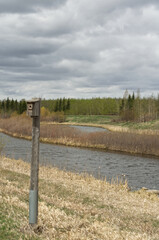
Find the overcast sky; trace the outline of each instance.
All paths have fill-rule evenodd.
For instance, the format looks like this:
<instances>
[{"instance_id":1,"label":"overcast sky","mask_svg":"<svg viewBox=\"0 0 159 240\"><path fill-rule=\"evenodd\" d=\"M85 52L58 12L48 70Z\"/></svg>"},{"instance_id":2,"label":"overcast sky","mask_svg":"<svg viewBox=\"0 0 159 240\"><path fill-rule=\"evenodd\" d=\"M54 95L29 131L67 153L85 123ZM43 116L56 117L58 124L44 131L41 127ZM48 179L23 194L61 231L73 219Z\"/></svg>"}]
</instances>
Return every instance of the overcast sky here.
<instances>
[{"instance_id":1,"label":"overcast sky","mask_svg":"<svg viewBox=\"0 0 159 240\"><path fill-rule=\"evenodd\" d=\"M126 88L130 92L137 91L139 88L142 95L146 96L159 93L159 0L40 0L0 0L0 100L8 97L16 99L28 99L32 97L50 98L67 97L83 98L100 97L122 97Z\"/></svg>"}]
</instances>

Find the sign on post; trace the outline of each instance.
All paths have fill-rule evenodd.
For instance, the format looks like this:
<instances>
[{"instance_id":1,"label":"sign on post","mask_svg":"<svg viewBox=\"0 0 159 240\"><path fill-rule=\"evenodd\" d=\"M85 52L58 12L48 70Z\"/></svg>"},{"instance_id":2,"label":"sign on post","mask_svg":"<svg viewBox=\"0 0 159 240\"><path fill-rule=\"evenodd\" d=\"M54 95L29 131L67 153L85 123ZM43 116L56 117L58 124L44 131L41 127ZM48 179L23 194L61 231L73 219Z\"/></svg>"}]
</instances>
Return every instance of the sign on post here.
<instances>
[{"instance_id":1,"label":"sign on post","mask_svg":"<svg viewBox=\"0 0 159 240\"><path fill-rule=\"evenodd\" d=\"M40 106L41 100L38 98L34 98L28 101L27 102L27 115L31 117L33 119L32 126L32 148L31 167L30 184L29 201L29 224L36 224L38 219L38 183L39 163L39 148L40 128Z\"/></svg>"}]
</instances>

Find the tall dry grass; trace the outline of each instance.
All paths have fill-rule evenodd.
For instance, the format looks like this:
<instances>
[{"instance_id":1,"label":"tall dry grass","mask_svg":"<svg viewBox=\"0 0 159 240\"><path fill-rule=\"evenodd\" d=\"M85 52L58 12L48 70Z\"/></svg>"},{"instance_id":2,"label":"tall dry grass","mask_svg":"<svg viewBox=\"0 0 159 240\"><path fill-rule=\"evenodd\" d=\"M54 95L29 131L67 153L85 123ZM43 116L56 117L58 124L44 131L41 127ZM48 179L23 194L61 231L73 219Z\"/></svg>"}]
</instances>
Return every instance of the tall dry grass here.
<instances>
[{"instance_id":1,"label":"tall dry grass","mask_svg":"<svg viewBox=\"0 0 159 240\"><path fill-rule=\"evenodd\" d=\"M1 216L5 216L3 222L0 222L0 229L4 235L10 234L9 238L4 238L0 235L1 239L21 239L72 240L148 240L155 240L159 239L159 199L156 195L147 193L143 190L136 192L129 192L126 185L116 184L111 184L105 181L98 180L88 176L84 176L67 172L61 171L55 168L44 167L40 166L39 173L39 208L38 225L31 228L28 223L29 216L28 212L29 206L29 184L30 166L28 163L18 160L13 160L5 158L0 158L0 204ZM16 235L17 237L10 237Z\"/></svg>"},{"instance_id":2,"label":"tall dry grass","mask_svg":"<svg viewBox=\"0 0 159 240\"><path fill-rule=\"evenodd\" d=\"M42 124L40 132L41 138L42 141L46 142L64 144L74 146L89 147L100 148L108 150L121 151L125 152L143 154L147 154L157 156L159 156L159 139L158 135L139 134L131 132L103 132L85 133L69 126L65 125ZM16 133L19 136L27 136L27 137L31 136L32 129L31 125L31 118L22 117L24 118L18 117L7 119L0 119L0 128L8 133L12 134Z\"/></svg>"},{"instance_id":3,"label":"tall dry grass","mask_svg":"<svg viewBox=\"0 0 159 240\"><path fill-rule=\"evenodd\" d=\"M5 130L5 131L13 134L14 133L21 135L19 136L23 135L27 136L31 136L32 130L32 126L31 124L32 122L30 118L25 116L26 117L22 116L16 116L11 118L5 119L0 119L0 126L1 130Z\"/></svg>"}]
</instances>

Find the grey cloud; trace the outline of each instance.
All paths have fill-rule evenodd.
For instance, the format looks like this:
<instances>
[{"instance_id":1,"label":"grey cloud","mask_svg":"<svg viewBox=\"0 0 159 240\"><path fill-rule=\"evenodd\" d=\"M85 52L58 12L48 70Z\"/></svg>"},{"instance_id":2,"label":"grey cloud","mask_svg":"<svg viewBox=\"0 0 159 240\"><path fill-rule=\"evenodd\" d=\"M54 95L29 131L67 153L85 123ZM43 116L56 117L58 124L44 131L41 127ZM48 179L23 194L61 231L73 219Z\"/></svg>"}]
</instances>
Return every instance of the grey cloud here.
<instances>
[{"instance_id":1,"label":"grey cloud","mask_svg":"<svg viewBox=\"0 0 159 240\"><path fill-rule=\"evenodd\" d=\"M0 52L1 56L18 57L26 57L29 55L37 55L50 54L55 51L60 47L60 44L56 43L53 42L52 44L48 42L44 42L40 40L39 41L35 39L28 39L15 37L12 39L6 39L8 40L2 39L0 41Z\"/></svg>"},{"instance_id":2,"label":"grey cloud","mask_svg":"<svg viewBox=\"0 0 159 240\"><path fill-rule=\"evenodd\" d=\"M0 12L3 13L25 13L36 12L41 8L47 8L49 9L53 7L54 8L56 8L61 5L65 3L68 0L33 0L35 1L30 0L24 1L26 0L4 0L6 1L0 0Z\"/></svg>"},{"instance_id":3,"label":"grey cloud","mask_svg":"<svg viewBox=\"0 0 159 240\"><path fill-rule=\"evenodd\" d=\"M10 47L7 49L2 49L0 50L1 56L11 56L9 57L13 56L16 57L14 56L21 58L25 57L25 58L29 55L39 55L46 54L52 51L50 50L52 49L46 48L48 47L36 46L30 46L30 48L27 44L26 46L15 46L15 48Z\"/></svg>"},{"instance_id":4,"label":"grey cloud","mask_svg":"<svg viewBox=\"0 0 159 240\"><path fill-rule=\"evenodd\" d=\"M75 97L112 96L122 96L124 89L136 90L138 88L145 92L159 89L158 79L159 69L158 25L159 17L158 1L151 1L146 0L142 1L118 0L107 1L101 0L84 0L76 1L72 0L64 1L53 1L11 1L0 1L0 12L11 12L7 15L0 14L0 26L1 30L0 41L0 79L1 87L0 92L1 96L19 96L28 97L36 91L39 96L46 97L51 97L54 93L54 97L62 96ZM11 14L18 12L22 14Z\"/></svg>"},{"instance_id":5,"label":"grey cloud","mask_svg":"<svg viewBox=\"0 0 159 240\"><path fill-rule=\"evenodd\" d=\"M39 67L40 66L39 63L35 62L37 61L32 62L34 61L29 62L28 59L22 59L16 58L12 57L14 58L8 58L10 59L6 58L0 59L0 67L3 68L15 68L18 70L19 69L20 72L20 68L23 68L22 72L23 71L27 68L28 70L29 66L31 68L35 67ZM17 65L18 67L18 69L17 69Z\"/></svg>"}]
</instances>

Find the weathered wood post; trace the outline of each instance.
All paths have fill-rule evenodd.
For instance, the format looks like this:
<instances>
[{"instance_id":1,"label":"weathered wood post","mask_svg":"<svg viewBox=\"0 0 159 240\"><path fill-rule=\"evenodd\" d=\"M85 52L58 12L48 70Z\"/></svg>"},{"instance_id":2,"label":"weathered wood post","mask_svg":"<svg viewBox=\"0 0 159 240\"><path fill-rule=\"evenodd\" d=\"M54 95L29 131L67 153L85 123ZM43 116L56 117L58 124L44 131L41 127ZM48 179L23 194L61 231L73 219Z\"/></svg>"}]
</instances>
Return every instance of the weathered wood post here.
<instances>
[{"instance_id":1,"label":"weathered wood post","mask_svg":"<svg viewBox=\"0 0 159 240\"><path fill-rule=\"evenodd\" d=\"M36 224L38 219L38 182L39 162L39 148L40 128L40 106L41 100L36 98L30 99L32 100L27 101L27 115L33 118L32 126L32 150L31 167L30 184L29 203L29 224Z\"/></svg>"}]
</instances>

